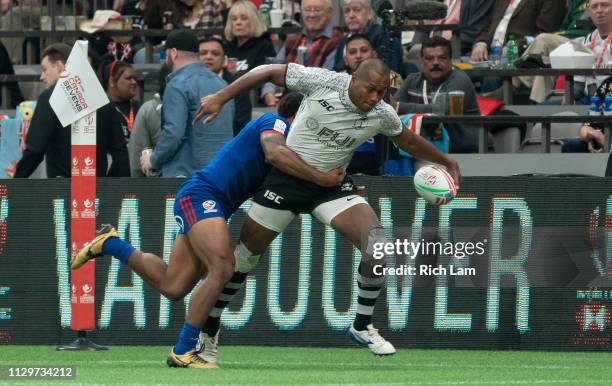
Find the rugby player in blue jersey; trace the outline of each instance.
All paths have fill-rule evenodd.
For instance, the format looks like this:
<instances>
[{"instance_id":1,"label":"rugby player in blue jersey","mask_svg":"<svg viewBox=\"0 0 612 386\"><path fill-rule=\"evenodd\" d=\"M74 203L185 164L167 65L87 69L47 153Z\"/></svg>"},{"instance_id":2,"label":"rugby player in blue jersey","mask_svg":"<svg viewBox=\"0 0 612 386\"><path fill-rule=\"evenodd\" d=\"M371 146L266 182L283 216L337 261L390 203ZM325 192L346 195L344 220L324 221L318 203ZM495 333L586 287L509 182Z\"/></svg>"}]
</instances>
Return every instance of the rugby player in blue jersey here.
<instances>
[{"instance_id":1,"label":"rugby player in blue jersey","mask_svg":"<svg viewBox=\"0 0 612 386\"><path fill-rule=\"evenodd\" d=\"M176 198L174 207L175 217L180 229L174 243L168 265L161 257L135 249L128 243L120 239L116 230L111 225L105 225L97 232L97 236L77 253L71 265L72 269L77 269L90 259L105 255L113 256L129 266L149 284L170 300L182 299L206 273L206 278L192 293L185 322L176 345L172 349L167 359L167 364L172 367L217 368L216 361L206 361L195 348L201 328L227 283L233 281L241 283L251 268L249 261L235 262L233 249L226 221L239 207L242 203L254 194L263 182L271 165L293 176L313 182L323 187L339 186L345 176L343 169L339 168L326 172L321 172L303 162L295 153L284 145L289 128L303 97L296 93L290 93L279 101L278 115L268 113L246 125L240 134L225 145L208 165L182 184Z\"/></svg>"}]
</instances>

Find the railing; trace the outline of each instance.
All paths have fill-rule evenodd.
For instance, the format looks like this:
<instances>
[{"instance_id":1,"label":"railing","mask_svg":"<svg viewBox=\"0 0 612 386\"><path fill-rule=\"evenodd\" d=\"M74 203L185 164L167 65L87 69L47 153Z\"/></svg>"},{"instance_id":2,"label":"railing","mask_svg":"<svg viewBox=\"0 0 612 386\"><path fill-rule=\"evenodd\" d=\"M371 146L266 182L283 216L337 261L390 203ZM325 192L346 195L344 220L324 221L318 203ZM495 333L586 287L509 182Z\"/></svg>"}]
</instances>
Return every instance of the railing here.
<instances>
[{"instance_id":1,"label":"railing","mask_svg":"<svg viewBox=\"0 0 612 386\"><path fill-rule=\"evenodd\" d=\"M542 124L542 152L546 153L550 153L551 131L551 123L603 123L605 127L604 132L604 151L609 153L610 147L612 120L612 116L594 116L588 115L566 116L552 116L548 115L528 116L504 116L500 115L492 116L432 116L424 117L424 123L455 123L478 124L511 123L520 124L536 122ZM479 129L479 153L486 153L487 145L487 137L485 128L482 125Z\"/></svg>"},{"instance_id":2,"label":"railing","mask_svg":"<svg viewBox=\"0 0 612 386\"><path fill-rule=\"evenodd\" d=\"M503 78L503 86L504 100L506 104L512 104L512 77L521 76L566 76L565 88L566 104L574 104L574 94L575 76L587 76L612 75L612 69L587 69L555 69L549 68L527 69L497 69L475 68L464 71L471 76L484 77L499 77Z\"/></svg>"}]
</instances>

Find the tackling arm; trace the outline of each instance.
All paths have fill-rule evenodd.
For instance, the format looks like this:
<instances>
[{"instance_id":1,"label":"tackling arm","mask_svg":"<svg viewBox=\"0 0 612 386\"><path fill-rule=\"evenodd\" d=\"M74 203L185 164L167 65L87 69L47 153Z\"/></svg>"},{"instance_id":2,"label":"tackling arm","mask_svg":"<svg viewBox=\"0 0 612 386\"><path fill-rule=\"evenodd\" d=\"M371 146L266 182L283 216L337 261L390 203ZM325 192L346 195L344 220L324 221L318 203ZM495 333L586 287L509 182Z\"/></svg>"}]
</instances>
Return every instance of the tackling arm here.
<instances>
[{"instance_id":1,"label":"tackling arm","mask_svg":"<svg viewBox=\"0 0 612 386\"><path fill-rule=\"evenodd\" d=\"M279 133L271 132L263 132L260 137L260 142L266 158L266 162L285 173L316 184L325 187L339 186L343 181L345 174L344 170L340 168L333 169L326 173L321 172L307 164L294 152L285 145L285 137Z\"/></svg>"}]
</instances>

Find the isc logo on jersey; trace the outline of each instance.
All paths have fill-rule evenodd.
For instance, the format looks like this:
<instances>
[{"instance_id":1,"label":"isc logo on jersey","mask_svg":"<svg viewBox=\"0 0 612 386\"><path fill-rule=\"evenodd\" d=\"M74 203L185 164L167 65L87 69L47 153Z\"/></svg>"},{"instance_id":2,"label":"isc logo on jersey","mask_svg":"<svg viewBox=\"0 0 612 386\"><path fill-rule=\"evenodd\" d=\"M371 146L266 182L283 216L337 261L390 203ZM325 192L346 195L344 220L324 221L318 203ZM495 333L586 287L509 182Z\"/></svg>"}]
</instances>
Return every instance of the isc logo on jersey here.
<instances>
[{"instance_id":1,"label":"isc logo on jersey","mask_svg":"<svg viewBox=\"0 0 612 386\"><path fill-rule=\"evenodd\" d=\"M216 202L212 200L208 200L202 203L205 213L216 213L217 211L217 209L215 209L216 203Z\"/></svg>"},{"instance_id":2,"label":"isc logo on jersey","mask_svg":"<svg viewBox=\"0 0 612 386\"><path fill-rule=\"evenodd\" d=\"M286 123L281 120L277 119L275 122L273 129L274 130L284 135L287 127Z\"/></svg>"}]
</instances>

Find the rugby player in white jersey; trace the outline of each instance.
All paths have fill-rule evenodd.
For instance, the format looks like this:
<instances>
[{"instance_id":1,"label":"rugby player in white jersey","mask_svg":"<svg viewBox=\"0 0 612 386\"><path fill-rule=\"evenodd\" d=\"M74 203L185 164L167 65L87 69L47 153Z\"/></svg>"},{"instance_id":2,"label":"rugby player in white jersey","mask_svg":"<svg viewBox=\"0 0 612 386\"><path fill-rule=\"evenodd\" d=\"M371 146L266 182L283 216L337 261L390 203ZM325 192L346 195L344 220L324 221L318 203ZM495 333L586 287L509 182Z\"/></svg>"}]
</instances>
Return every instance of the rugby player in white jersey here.
<instances>
[{"instance_id":1,"label":"rugby player in white jersey","mask_svg":"<svg viewBox=\"0 0 612 386\"><path fill-rule=\"evenodd\" d=\"M370 137L380 133L392 138L395 145L420 159L444 165L459 187L461 180L459 168L456 162L402 124L393 108L382 100L389 84L389 67L380 59L368 59L361 63L354 74L338 73L319 68L309 68L295 64L259 66L219 92L202 98L196 119L204 117L207 122L215 118L224 104L240 92L254 88L266 82L273 82L278 86L302 93L304 97L295 119L286 144L306 163L321 171L347 166L355 149ZM285 229L298 213L310 213L326 225L330 226L353 243L363 254L358 270L358 302L356 318L346 333L358 344L366 346L376 355L392 355L396 349L378 333L371 321L375 303L386 278L374 273L374 266L385 266L386 258L375 259L372 254L373 244L386 241L385 234L377 216L368 203L357 193L349 177L340 187L324 188L272 169L253 201L247 220L242 228L240 241L235 250L236 272L246 273L253 269L260 256L279 233ZM236 292L238 283L227 282L225 296L217 302L206 323L216 320ZM204 328L200 339L204 355L216 355L216 338L216 329Z\"/></svg>"}]
</instances>

